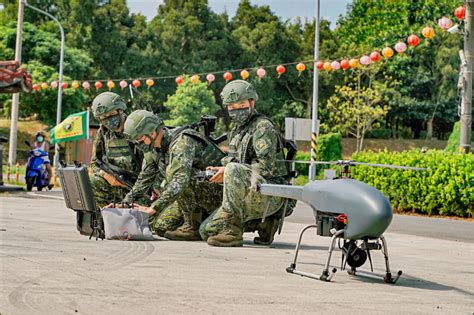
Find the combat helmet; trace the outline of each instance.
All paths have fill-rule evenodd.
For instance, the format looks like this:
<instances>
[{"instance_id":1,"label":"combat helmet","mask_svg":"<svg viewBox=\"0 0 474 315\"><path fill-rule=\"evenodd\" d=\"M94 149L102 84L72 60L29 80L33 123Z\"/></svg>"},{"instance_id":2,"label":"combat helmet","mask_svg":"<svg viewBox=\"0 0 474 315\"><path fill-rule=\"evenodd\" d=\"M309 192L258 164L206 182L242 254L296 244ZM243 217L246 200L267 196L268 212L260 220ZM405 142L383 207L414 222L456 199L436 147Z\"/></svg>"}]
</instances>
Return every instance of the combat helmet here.
<instances>
[{"instance_id":1,"label":"combat helmet","mask_svg":"<svg viewBox=\"0 0 474 315\"><path fill-rule=\"evenodd\" d=\"M126 120L124 125L124 129L123 134L131 140L134 140L144 135L149 135L153 131L157 131L159 127L163 126L162 120L156 115L151 112L144 110L136 110L129 115Z\"/></svg>"},{"instance_id":2,"label":"combat helmet","mask_svg":"<svg viewBox=\"0 0 474 315\"><path fill-rule=\"evenodd\" d=\"M247 99L252 99L256 101L258 100L258 96L253 85L247 81L241 80L235 80L228 83L223 89L220 95L224 105L236 103L243 101Z\"/></svg>"},{"instance_id":3,"label":"combat helmet","mask_svg":"<svg viewBox=\"0 0 474 315\"><path fill-rule=\"evenodd\" d=\"M103 92L94 98L92 105L92 111L95 118L99 120L99 117L105 114L114 110L120 109L124 111L127 107L125 102L121 96L115 93L111 92Z\"/></svg>"}]
</instances>

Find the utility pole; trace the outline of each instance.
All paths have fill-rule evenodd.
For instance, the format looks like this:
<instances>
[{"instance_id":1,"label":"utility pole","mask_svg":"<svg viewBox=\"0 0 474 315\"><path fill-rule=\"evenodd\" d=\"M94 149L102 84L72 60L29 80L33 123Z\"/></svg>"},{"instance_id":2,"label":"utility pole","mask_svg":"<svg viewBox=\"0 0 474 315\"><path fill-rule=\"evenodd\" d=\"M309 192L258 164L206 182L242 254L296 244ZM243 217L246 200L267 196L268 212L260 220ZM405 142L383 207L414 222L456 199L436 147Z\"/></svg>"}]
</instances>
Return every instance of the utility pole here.
<instances>
[{"instance_id":1,"label":"utility pole","mask_svg":"<svg viewBox=\"0 0 474 315\"><path fill-rule=\"evenodd\" d=\"M465 64L462 65L464 74L464 80L462 98L461 117L460 122L461 126L460 137L460 151L468 154L471 150L472 117L472 102L473 96L472 92L473 86L473 82L472 78L474 59L474 22L473 18L474 0L466 0L465 3L466 12L465 21L464 50Z\"/></svg>"},{"instance_id":2,"label":"utility pole","mask_svg":"<svg viewBox=\"0 0 474 315\"><path fill-rule=\"evenodd\" d=\"M317 144L317 138L319 130L318 121L318 115L317 111L318 107L318 70L316 64L319 58L319 35L320 13L320 0L317 0L316 6L315 27L314 57L313 76L313 88L312 111L312 123L311 146L311 160L316 162ZM312 163L309 168L309 180L314 181L316 177L316 164Z\"/></svg>"},{"instance_id":3,"label":"utility pole","mask_svg":"<svg viewBox=\"0 0 474 315\"><path fill-rule=\"evenodd\" d=\"M19 99L20 93L14 93L12 96L11 119L10 138L9 145L9 149L8 162L10 166L15 164L16 160L17 138L17 128L19 105ZM16 38L15 55L15 59L21 66L22 40L22 32L23 20L24 6L24 2L20 0L18 6L17 31Z\"/></svg>"}]
</instances>

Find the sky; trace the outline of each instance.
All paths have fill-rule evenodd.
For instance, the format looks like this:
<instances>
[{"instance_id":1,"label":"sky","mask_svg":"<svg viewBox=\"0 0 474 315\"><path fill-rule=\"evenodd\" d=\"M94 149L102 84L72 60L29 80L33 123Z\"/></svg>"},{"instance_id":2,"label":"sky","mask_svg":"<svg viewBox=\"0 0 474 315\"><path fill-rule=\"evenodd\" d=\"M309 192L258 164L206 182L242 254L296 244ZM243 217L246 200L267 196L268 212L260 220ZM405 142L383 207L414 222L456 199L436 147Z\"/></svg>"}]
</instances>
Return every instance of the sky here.
<instances>
[{"instance_id":1,"label":"sky","mask_svg":"<svg viewBox=\"0 0 474 315\"><path fill-rule=\"evenodd\" d=\"M252 5L269 5L271 10L278 16L284 20L288 19L292 19L298 16L311 19L315 16L316 6L317 0L251 0ZM347 4L351 3L351 0L321 0L320 11L321 17L331 21L331 27L334 28L339 15L345 15ZM145 16L150 20L156 15L158 6L164 0L128 0L127 3L132 13L140 13ZM230 17L234 15L240 0L208 0L210 8L215 12L220 13L227 11Z\"/></svg>"}]
</instances>

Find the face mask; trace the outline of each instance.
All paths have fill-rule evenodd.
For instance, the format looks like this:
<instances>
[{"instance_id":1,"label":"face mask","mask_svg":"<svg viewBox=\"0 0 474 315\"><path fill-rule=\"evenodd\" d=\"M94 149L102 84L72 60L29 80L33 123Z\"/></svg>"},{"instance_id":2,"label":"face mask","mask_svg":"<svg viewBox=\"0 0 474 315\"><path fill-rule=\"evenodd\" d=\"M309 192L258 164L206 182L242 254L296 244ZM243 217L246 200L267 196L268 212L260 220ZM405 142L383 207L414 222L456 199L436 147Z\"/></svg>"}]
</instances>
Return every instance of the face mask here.
<instances>
[{"instance_id":1,"label":"face mask","mask_svg":"<svg viewBox=\"0 0 474 315\"><path fill-rule=\"evenodd\" d=\"M251 115L251 113L250 108L245 108L243 109L233 110L229 111L229 115L232 120L236 122L237 125L242 125L246 123L249 119Z\"/></svg>"},{"instance_id":2,"label":"face mask","mask_svg":"<svg viewBox=\"0 0 474 315\"><path fill-rule=\"evenodd\" d=\"M135 141L134 143L139 149L145 153L148 152L152 151L154 147L154 143L156 139L156 136L154 139L150 137L147 135L144 136L146 137L150 140L150 144L148 145L143 141L137 142L139 141Z\"/></svg>"},{"instance_id":3,"label":"face mask","mask_svg":"<svg viewBox=\"0 0 474 315\"><path fill-rule=\"evenodd\" d=\"M41 142L45 139L41 136L39 136L36 138L38 142Z\"/></svg>"},{"instance_id":4,"label":"face mask","mask_svg":"<svg viewBox=\"0 0 474 315\"><path fill-rule=\"evenodd\" d=\"M103 121L102 122L106 128L113 131L117 129L120 125L122 116L119 114L112 116Z\"/></svg>"}]
</instances>

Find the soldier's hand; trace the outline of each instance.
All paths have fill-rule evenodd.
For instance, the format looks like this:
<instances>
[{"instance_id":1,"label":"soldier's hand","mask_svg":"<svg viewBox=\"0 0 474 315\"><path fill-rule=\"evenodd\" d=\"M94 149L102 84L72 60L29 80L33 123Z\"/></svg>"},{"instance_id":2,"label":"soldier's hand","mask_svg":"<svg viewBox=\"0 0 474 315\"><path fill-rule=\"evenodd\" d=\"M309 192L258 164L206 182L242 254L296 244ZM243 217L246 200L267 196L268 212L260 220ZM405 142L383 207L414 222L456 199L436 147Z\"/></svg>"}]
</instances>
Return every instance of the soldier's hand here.
<instances>
[{"instance_id":1,"label":"soldier's hand","mask_svg":"<svg viewBox=\"0 0 474 315\"><path fill-rule=\"evenodd\" d=\"M125 187L125 185L124 185L118 181L115 177L107 173L104 175L104 179L112 186L117 187Z\"/></svg>"},{"instance_id":2,"label":"soldier's hand","mask_svg":"<svg viewBox=\"0 0 474 315\"><path fill-rule=\"evenodd\" d=\"M156 189L155 188L152 192L150 199L150 201L154 201L158 199L159 198L161 194L160 190Z\"/></svg>"},{"instance_id":3,"label":"soldier's hand","mask_svg":"<svg viewBox=\"0 0 474 315\"><path fill-rule=\"evenodd\" d=\"M215 183L223 183L224 181L224 177L225 167L213 167L211 166L206 168L209 170L211 170L216 172L216 174L208 180L210 181L208 182Z\"/></svg>"},{"instance_id":4,"label":"soldier's hand","mask_svg":"<svg viewBox=\"0 0 474 315\"><path fill-rule=\"evenodd\" d=\"M135 205L135 209L142 212L146 213L150 216L153 216L156 212L153 208L149 207L147 207L140 205Z\"/></svg>"}]
</instances>

